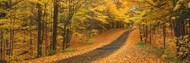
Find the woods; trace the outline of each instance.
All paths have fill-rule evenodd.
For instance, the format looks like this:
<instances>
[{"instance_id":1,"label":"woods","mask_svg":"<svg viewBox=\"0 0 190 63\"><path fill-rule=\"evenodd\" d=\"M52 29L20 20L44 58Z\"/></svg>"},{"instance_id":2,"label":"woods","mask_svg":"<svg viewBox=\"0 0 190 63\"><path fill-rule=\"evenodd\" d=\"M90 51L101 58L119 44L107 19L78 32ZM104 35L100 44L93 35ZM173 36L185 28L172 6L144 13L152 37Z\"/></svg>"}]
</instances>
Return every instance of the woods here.
<instances>
[{"instance_id":1,"label":"woods","mask_svg":"<svg viewBox=\"0 0 190 63\"><path fill-rule=\"evenodd\" d=\"M146 43L152 44L152 43L153 41L156 42L158 38L159 40L161 38L164 39L160 42L163 42L163 46L165 50L164 54L163 55L164 58L173 57L174 57L177 59L183 60L189 58L189 50L190 52L189 45L189 35L190 31L189 26L189 0L171 0L173 1L165 0L166 1L160 0L145 0L141 2L141 8L143 8L138 10L141 11L142 11L140 17L141 21L139 21L139 27L141 31L141 35L141 40ZM160 36L160 38L159 39L158 36L155 36L158 35L159 34ZM159 32L155 34L155 31L157 32ZM154 43L153 43L154 46L156 44ZM144 33L142 33L142 32L146 32ZM142 36L143 34L145 36ZM166 52L169 51L171 52ZM153 34L154 36L152 36ZM145 13L142 13L143 12ZM168 34L169 33L171 34ZM149 38L151 39L148 39Z\"/></svg>"},{"instance_id":2,"label":"woods","mask_svg":"<svg viewBox=\"0 0 190 63\"><path fill-rule=\"evenodd\" d=\"M8 62L17 62L19 61L33 59L45 56L52 55L57 54L55 53L60 53L68 48L73 44L72 40L73 36L76 36L87 42L92 41L93 41L93 36L99 33L101 33L107 30L118 28L129 28L129 24L134 21L131 21L127 20L129 14L125 14L128 13L127 9L131 9L129 8L121 8L117 7L117 5L111 1L87 0L1 0L0 3L1 7L0 8L0 18L1 38L0 53L1 59L0 57L1 62L7 61ZM121 12L126 12L124 13ZM87 32L85 33L82 32ZM85 37L83 38L80 37Z\"/></svg>"},{"instance_id":3,"label":"woods","mask_svg":"<svg viewBox=\"0 0 190 63\"><path fill-rule=\"evenodd\" d=\"M72 48L73 45L77 44L77 41L88 43L93 43L96 35L104 32L108 30L119 29L139 29L140 38L141 42L157 47L163 48L164 50L162 57L163 59L172 58L174 62L176 59L180 61L187 60L190 58L190 38L189 40L190 32L190 25L189 27L190 21L190 0L1 0L0 3L0 62L7 62L9 63L22 61L26 60L30 60L42 57L54 55L60 53L64 53L68 49Z\"/></svg>"}]
</instances>

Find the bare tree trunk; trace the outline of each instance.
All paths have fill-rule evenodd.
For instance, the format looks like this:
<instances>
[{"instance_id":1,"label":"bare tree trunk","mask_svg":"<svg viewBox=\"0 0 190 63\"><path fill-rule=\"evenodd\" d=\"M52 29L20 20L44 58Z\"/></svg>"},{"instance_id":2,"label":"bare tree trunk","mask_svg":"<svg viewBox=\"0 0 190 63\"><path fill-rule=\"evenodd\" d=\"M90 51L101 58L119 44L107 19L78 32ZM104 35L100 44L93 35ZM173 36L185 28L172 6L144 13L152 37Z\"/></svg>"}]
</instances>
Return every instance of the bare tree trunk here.
<instances>
[{"instance_id":1,"label":"bare tree trunk","mask_svg":"<svg viewBox=\"0 0 190 63\"><path fill-rule=\"evenodd\" d=\"M47 54L48 50L48 39L47 41L48 36L47 31L48 33L47 22L48 21L46 11L44 11L44 16L46 19L46 21L44 25L45 27L45 56ZM47 4L45 4L45 9L48 9L46 8Z\"/></svg>"},{"instance_id":2,"label":"bare tree trunk","mask_svg":"<svg viewBox=\"0 0 190 63\"><path fill-rule=\"evenodd\" d=\"M56 47L57 39L56 41L57 36L57 32L58 18L58 6L57 2L58 4L57 0L54 0L54 15L53 19L54 17L53 26L53 50L56 51Z\"/></svg>"},{"instance_id":3,"label":"bare tree trunk","mask_svg":"<svg viewBox=\"0 0 190 63\"><path fill-rule=\"evenodd\" d=\"M3 41L3 30L1 28L1 39L0 43L1 41L0 47L1 45L0 52L0 63L4 62L3 61L3 46L2 48L3 44L2 46L3 42L2 39Z\"/></svg>"},{"instance_id":4,"label":"bare tree trunk","mask_svg":"<svg viewBox=\"0 0 190 63\"><path fill-rule=\"evenodd\" d=\"M152 39L152 27L151 29L152 25L150 25L150 36L149 34L150 38L149 36L150 43L151 45Z\"/></svg>"},{"instance_id":5,"label":"bare tree trunk","mask_svg":"<svg viewBox=\"0 0 190 63\"><path fill-rule=\"evenodd\" d=\"M63 43L62 41L63 44L62 46L64 51L66 49L65 45L66 47L66 42L65 38L67 37L65 37L66 31L66 26L64 26L64 31L63 29L64 32L62 33L63 39Z\"/></svg>"},{"instance_id":6,"label":"bare tree trunk","mask_svg":"<svg viewBox=\"0 0 190 63\"><path fill-rule=\"evenodd\" d=\"M31 52L30 53L31 58L33 54L33 49L32 36L32 28L31 30L32 19L29 23L29 28L30 40L30 50Z\"/></svg>"},{"instance_id":7,"label":"bare tree trunk","mask_svg":"<svg viewBox=\"0 0 190 63\"><path fill-rule=\"evenodd\" d=\"M44 15L45 17L46 13L44 10L43 19L42 21L43 21L42 24L42 38L41 36L42 43L42 47L43 45L43 43L45 43L47 42L44 42L44 36L45 36L44 32L45 34L45 22L44 18L45 19ZM44 57L46 54L45 55L42 51L43 55ZM42 48L43 51L43 47ZM46 6L45 5L45 7L46 7Z\"/></svg>"},{"instance_id":8,"label":"bare tree trunk","mask_svg":"<svg viewBox=\"0 0 190 63\"><path fill-rule=\"evenodd\" d=\"M163 31L164 43L164 49L166 46L166 42L165 44L166 36L166 26L163 22Z\"/></svg>"},{"instance_id":9,"label":"bare tree trunk","mask_svg":"<svg viewBox=\"0 0 190 63\"><path fill-rule=\"evenodd\" d=\"M69 42L69 29L67 29L67 31L66 38L67 36L66 41L66 48L68 48Z\"/></svg>"},{"instance_id":10,"label":"bare tree trunk","mask_svg":"<svg viewBox=\"0 0 190 63\"><path fill-rule=\"evenodd\" d=\"M140 37L141 43L142 41L142 35L141 24L139 24L139 27Z\"/></svg>"},{"instance_id":11,"label":"bare tree trunk","mask_svg":"<svg viewBox=\"0 0 190 63\"><path fill-rule=\"evenodd\" d=\"M145 32L146 36L145 39L145 43L147 43L148 33L148 26L146 24L146 34ZM147 24L147 19L146 22Z\"/></svg>"},{"instance_id":12,"label":"bare tree trunk","mask_svg":"<svg viewBox=\"0 0 190 63\"><path fill-rule=\"evenodd\" d=\"M38 8L38 20L37 18L38 24L38 44L37 53L37 57L40 57L42 54L42 49L41 51L42 47L41 33L41 22L42 10L41 6L38 2L37 6Z\"/></svg>"},{"instance_id":13,"label":"bare tree trunk","mask_svg":"<svg viewBox=\"0 0 190 63\"><path fill-rule=\"evenodd\" d=\"M6 54L6 42L4 42L4 52L3 56L4 54L3 58L4 56L4 61L6 61L6 56L5 58Z\"/></svg>"}]
</instances>

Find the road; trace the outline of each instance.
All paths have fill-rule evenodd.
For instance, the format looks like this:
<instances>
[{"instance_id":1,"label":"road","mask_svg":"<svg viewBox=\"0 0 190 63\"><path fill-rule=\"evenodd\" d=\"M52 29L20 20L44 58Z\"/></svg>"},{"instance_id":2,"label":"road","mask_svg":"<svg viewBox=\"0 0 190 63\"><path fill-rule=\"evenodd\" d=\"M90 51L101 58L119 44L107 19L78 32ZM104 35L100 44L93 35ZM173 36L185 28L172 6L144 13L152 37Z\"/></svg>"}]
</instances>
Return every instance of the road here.
<instances>
[{"instance_id":1,"label":"road","mask_svg":"<svg viewBox=\"0 0 190 63\"><path fill-rule=\"evenodd\" d=\"M127 39L129 34L131 34L129 33L133 31L134 30L131 30L124 32L122 35L111 43L109 44L96 49L84 54L76 56L62 60L54 62L52 63L90 63L92 61L100 59L108 56L113 53L113 52L117 50L122 46L123 46Z\"/></svg>"}]
</instances>

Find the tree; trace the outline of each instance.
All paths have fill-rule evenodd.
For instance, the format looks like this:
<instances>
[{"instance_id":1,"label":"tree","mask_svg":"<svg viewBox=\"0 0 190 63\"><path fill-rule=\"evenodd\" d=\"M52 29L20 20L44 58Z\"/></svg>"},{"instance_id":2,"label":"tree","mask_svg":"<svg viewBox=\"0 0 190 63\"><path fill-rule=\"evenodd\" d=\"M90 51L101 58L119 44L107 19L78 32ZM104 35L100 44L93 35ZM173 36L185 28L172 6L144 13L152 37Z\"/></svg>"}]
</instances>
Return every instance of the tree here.
<instances>
[{"instance_id":1,"label":"tree","mask_svg":"<svg viewBox=\"0 0 190 63\"><path fill-rule=\"evenodd\" d=\"M58 18L58 0L54 0L54 4L53 2L54 8L54 17L53 21L54 19L53 24L53 50L56 51L56 46L57 42L56 38L57 40L57 32Z\"/></svg>"},{"instance_id":2,"label":"tree","mask_svg":"<svg viewBox=\"0 0 190 63\"><path fill-rule=\"evenodd\" d=\"M42 54L42 49L41 51L42 47L42 43L41 34L42 33L41 28L42 25L41 24L42 10L41 4L39 3L37 3L38 12L38 16L37 20L38 24L38 46L37 53L38 51L37 57L40 57ZM41 0L39 0L39 1L40 1Z\"/></svg>"}]
</instances>

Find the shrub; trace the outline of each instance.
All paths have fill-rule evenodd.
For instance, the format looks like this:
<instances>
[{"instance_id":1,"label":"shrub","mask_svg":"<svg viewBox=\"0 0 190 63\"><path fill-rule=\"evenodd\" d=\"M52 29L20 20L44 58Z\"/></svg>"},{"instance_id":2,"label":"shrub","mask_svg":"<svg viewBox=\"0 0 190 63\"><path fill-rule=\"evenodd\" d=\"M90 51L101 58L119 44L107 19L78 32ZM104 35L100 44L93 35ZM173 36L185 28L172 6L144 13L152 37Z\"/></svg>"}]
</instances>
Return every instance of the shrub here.
<instances>
[{"instance_id":1,"label":"shrub","mask_svg":"<svg viewBox=\"0 0 190 63\"><path fill-rule=\"evenodd\" d=\"M95 42L88 42L84 45L90 45L94 43Z\"/></svg>"},{"instance_id":2,"label":"shrub","mask_svg":"<svg viewBox=\"0 0 190 63\"><path fill-rule=\"evenodd\" d=\"M94 43L94 38L90 38L92 39L89 39L87 43L84 45L90 45Z\"/></svg>"},{"instance_id":3,"label":"shrub","mask_svg":"<svg viewBox=\"0 0 190 63\"><path fill-rule=\"evenodd\" d=\"M51 55L56 54L56 51L54 50L50 50L48 53L48 55Z\"/></svg>"},{"instance_id":4,"label":"shrub","mask_svg":"<svg viewBox=\"0 0 190 63\"><path fill-rule=\"evenodd\" d=\"M74 50L73 48L67 48L67 49L62 51L63 53L75 51Z\"/></svg>"},{"instance_id":5,"label":"shrub","mask_svg":"<svg viewBox=\"0 0 190 63\"><path fill-rule=\"evenodd\" d=\"M137 45L146 46L147 44L142 42L138 42L140 43L137 43Z\"/></svg>"}]
</instances>

